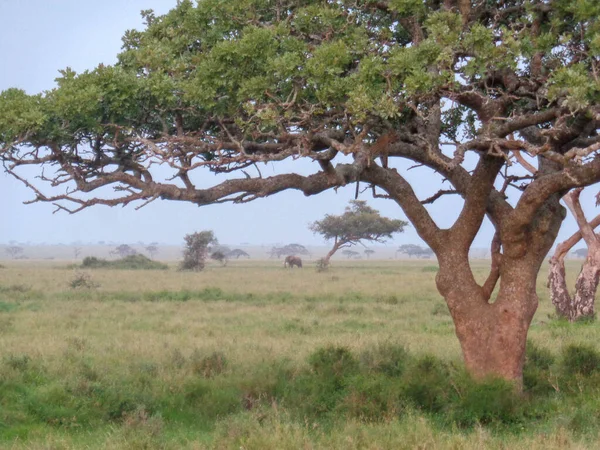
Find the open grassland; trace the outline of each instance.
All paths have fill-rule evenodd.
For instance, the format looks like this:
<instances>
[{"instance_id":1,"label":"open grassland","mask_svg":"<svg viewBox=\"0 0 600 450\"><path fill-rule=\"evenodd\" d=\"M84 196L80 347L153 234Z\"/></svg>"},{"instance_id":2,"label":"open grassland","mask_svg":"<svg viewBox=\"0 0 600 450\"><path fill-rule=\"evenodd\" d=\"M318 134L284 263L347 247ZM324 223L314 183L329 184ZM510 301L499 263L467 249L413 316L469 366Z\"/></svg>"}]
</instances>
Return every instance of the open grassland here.
<instances>
[{"instance_id":1,"label":"open grassland","mask_svg":"<svg viewBox=\"0 0 600 450\"><path fill-rule=\"evenodd\" d=\"M433 261L385 261L338 262L329 272L317 273L311 265L302 270L284 270L278 261L236 261L225 267L210 266L203 272L99 270L88 271L97 288L71 289L76 272L57 263L12 262L0 271L0 448L241 448L248 449L345 448L473 448L595 448L600 440L600 360L595 353L572 345L597 344L600 333L595 323L571 325L553 318L545 284L545 271L539 279L540 307L529 334L532 343L526 376L526 398L516 398L501 382L475 387L461 371L459 347L446 306L434 287L436 268ZM475 269L480 280L486 277L486 262L478 262Z\"/></svg>"}]
</instances>

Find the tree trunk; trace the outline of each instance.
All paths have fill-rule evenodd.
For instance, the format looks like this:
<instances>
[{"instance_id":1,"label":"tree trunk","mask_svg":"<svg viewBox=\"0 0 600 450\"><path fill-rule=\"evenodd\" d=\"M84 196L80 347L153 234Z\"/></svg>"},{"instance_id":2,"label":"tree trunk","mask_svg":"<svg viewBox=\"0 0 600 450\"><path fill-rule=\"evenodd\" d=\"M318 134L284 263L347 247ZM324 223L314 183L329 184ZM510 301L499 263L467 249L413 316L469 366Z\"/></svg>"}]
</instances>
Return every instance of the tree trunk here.
<instances>
[{"instance_id":1,"label":"tree trunk","mask_svg":"<svg viewBox=\"0 0 600 450\"><path fill-rule=\"evenodd\" d=\"M499 272L500 288L494 302L490 303L484 289L476 283L468 266L466 258L463 264L441 264L436 281L440 292L446 300L454 322L456 334L459 340L467 370L475 379L483 379L490 376L498 377L514 382L519 389L522 385L522 377L528 329L538 304L538 298L535 290L537 270L520 270L525 264L525 260L518 264L513 261L503 262Z\"/></svg>"},{"instance_id":2,"label":"tree trunk","mask_svg":"<svg viewBox=\"0 0 600 450\"><path fill-rule=\"evenodd\" d=\"M582 267L576 282L575 293L573 301L572 321L579 320L585 318L589 318L593 319L595 316L594 306L596 293L600 279L600 248L589 248L587 257Z\"/></svg>"},{"instance_id":3,"label":"tree trunk","mask_svg":"<svg viewBox=\"0 0 600 450\"><path fill-rule=\"evenodd\" d=\"M523 310L516 310L506 306L507 303L512 303L516 298L520 298L520 302L531 304L537 300L518 288L511 293L509 298L499 295L495 303L485 305L467 314L455 316L456 333L460 342L466 367L470 374L477 379L482 379L489 376L500 377L521 384L528 330L534 313Z\"/></svg>"},{"instance_id":4,"label":"tree trunk","mask_svg":"<svg viewBox=\"0 0 600 450\"><path fill-rule=\"evenodd\" d=\"M548 284L550 291L551 300L555 307L557 315L565 318L572 322L584 319L590 319L595 317L595 312L594 308L596 292L600 281L600 248L590 248L586 259L583 264L575 285L575 292L572 297L569 292L566 281L565 267L563 258L557 258L553 257L550 262L550 266Z\"/></svg>"},{"instance_id":5,"label":"tree trunk","mask_svg":"<svg viewBox=\"0 0 600 450\"><path fill-rule=\"evenodd\" d=\"M557 316L571 320L572 299L569 293L566 281L566 276L564 258L555 256L550 259L549 266L548 287L550 291L550 299L555 308Z\"/></svg>"}]
</instances>

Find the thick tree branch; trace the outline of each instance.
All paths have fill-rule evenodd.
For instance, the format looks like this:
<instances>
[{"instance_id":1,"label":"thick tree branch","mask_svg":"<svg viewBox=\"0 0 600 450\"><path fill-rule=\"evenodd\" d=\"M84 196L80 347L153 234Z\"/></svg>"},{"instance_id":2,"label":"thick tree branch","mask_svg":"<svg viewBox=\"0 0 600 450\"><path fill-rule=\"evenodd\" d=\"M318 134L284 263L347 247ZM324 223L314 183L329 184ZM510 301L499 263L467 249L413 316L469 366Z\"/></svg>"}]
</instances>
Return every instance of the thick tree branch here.
<instances>
[{"instance_id":1,"label":"thick tree branch","mask_svg":"<svg viewBox=\"0 0 600 450\"><path fill-rule=\"evenodd\" d=\"M582 188L578 188L566 194L563 198L569 209L575 218L581 234L588 247L591 248L595 246L598 242L598 237L594 232L594 228L586 219L579 199Z\"/></svg>"},{"instance_id":2,"label":"thick tree branch","mask_svg":"<svg viewBox=\"0 0 600 450\"><path fill-rule=\"evenodd\" d=\"M573 188L586 186L600 181L600 157L596 156L592 161L582 165L570 164L562 170L538 176L525 190L507 221L513 229L515 231L526 228L531 222L539 210L551 196L558 194L562 194Z\"/></svg>"},{"instance_id":3,"label":"thick tree branch","mask_svg":"<svg viewBox=\"0 0 600 450\"><path fill-rule=\"evenodd\" d=\"M480 228L485 215L491 191L492 192L495 179L501 168L505 162L503 158L483 155L480 160L472 176L468 187L465 194L465 202L462 210L458 218L450 230L451 237L450 244L460 245L467 251Z\"/></svg>"},{"instance_id":4,"label":"thick tree branch","mask_svg":"<svg viewBox=\"0 0 600 450\"><path fill-rule=\"evenodd\" d=\"M442 232L435 223L425 208L420 202L409 183L394 169L386 169L374 165L365 170L362 175L361 179L379 187L386 191L390 197L400 205L407 217L414 226L419 235L433 250L440 249L443 239Z\"/></svg>"},{"instance_id":5,"label":"thick tree branch","mask_svg":"<svg viewBox=\"0 0 600 450\"><path fill-rule=\"evenodd\" d=\"M572 235L567 239L558 245L557 246L553 258L558 258L559 260L563 260L570 250L583 238L582 234L580 229ZM595 230L600 224L600 214L593 219L589 222L590 227Z\"/></svg>"}]
</instances>

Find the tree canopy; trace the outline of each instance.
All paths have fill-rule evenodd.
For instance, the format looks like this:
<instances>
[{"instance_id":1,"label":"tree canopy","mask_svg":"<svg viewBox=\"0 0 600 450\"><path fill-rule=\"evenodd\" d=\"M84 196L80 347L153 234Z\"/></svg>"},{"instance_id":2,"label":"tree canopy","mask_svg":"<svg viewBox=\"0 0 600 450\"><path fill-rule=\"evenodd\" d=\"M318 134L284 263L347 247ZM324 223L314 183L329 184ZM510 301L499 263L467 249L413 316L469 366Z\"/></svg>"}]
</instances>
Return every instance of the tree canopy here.
<instances>
[{"instance_id":1,"label":"tree canopy","mask_svg":"<svg viewBox=\"0 0 600 450\"><path fill-rule=\"evenodd\" d=\"M21 164L53 165L57 176L44 175L58 185L72 181L67 192L52 196L37 191L35 201L75 201L74 210L97 203L110 205L163 198L206 204L222 201L244 202L291 188L311 195L361 178L388 191L400 189L401 177L370 165L369 144L394 131L394 143L388 150L389 156L407 157L441 172L464 197L471 177L459 167L469 150L500 165L510 150L523 150L554 163L529 192L526 222L551 193L597 181L600 163L594 156L600 144L596 135L600 86L595 74L600 47L599 5L594 2L513 0L492 5L487 2L387 1L257 0L203 0L196 4L185 0L163 17L145 10L146 29L126 31L117 64L77 74L69 68L63 70L54 90L32 96L14 88L0 93L0 148L10 170ZM220 173L246 169L259 162L278 161L305 155L319 162L322 169L310 177L288 174L267 178L242 175L212 188L196 189L192 173L202 167ZM90 198L88 194L108 185L122 195ZM151 164L167 163L175 180L156 174ZM338 153L355 156L352 164L331 165ZM499 196L493 196L495 209L510 212ZM424 222L421 208L413 208L412 218ZM414 204L413 194L401 203ZM453 148L450 157L442 143Z\"/></svg>"}]
</instances>

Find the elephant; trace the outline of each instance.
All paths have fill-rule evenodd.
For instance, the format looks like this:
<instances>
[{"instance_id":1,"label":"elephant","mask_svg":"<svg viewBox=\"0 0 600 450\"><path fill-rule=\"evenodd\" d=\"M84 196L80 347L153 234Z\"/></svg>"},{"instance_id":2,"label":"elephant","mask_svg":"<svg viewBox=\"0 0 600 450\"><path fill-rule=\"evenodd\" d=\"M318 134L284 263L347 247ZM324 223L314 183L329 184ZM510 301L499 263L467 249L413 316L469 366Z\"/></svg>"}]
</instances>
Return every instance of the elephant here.
<instances>
[{"instance_id":1,"label":"elephant","mask_svg":"<svg viewBox=\"0 0 600 450\"><path fill-rule=\"evenodd\" d=\"M292 268L295 266L302 268L302 261L300 257L292 255L290 255L285 258L284 263L284 267L287 267Z\"/></svg>"}]
</instances>

